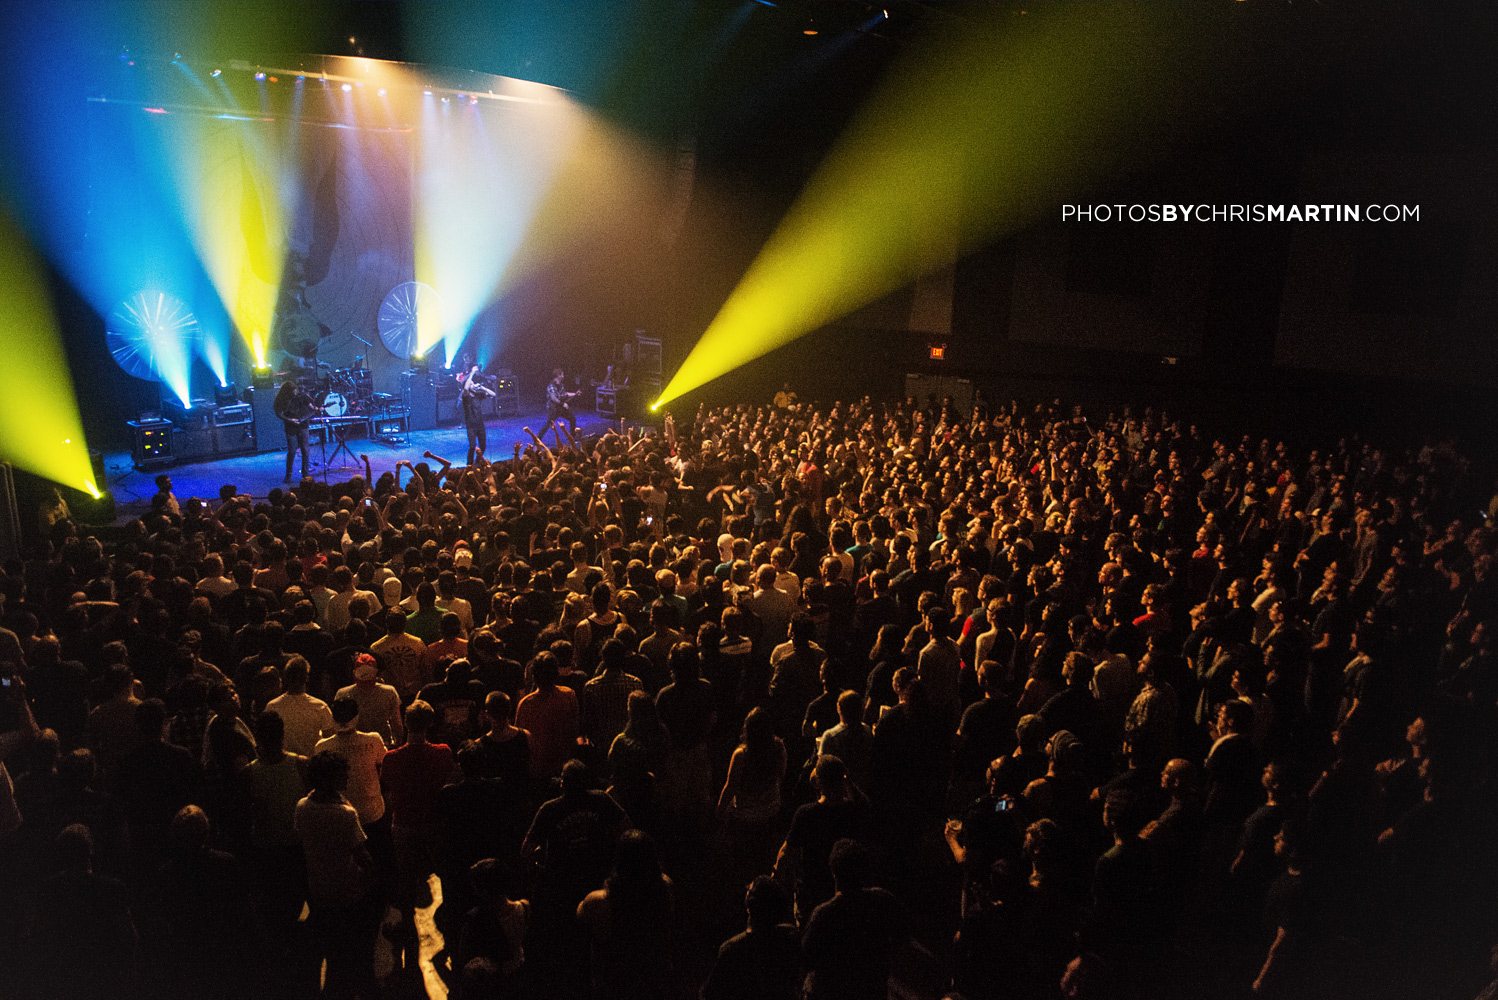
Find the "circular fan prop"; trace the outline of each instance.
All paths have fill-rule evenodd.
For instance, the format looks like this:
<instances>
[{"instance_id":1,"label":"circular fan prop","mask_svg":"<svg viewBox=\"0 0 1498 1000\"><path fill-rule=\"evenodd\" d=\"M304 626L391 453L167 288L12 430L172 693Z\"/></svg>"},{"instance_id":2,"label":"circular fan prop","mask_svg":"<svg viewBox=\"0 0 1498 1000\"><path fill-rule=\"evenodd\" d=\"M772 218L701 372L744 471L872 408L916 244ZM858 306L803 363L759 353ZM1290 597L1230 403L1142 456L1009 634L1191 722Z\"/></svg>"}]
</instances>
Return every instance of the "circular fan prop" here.
<instances>
[{"instance_id":1,"label":"circular fan prop","mask_svg":"<svg viewBox=\"0 0 1498 1000\"><path fill-rule=\"evenodd\" d=\"M164 381L180 374L184 381L201 333L198 321L185 303L170 294L152 291L140 291L125 299L110 316L106 326L106 345L113 358L127 374L142 379Z\"/></svg>"},{"instance_id":2,"label":"circular fan prop","mask_svg":"<svg viewBox=\"0 0 1498 1000\"><path fill-rule=\"evenodd\" d=\"M441 320L441 297L431 286L420 282L410 281L397 286L387 294L380 307L377 318L377 326L382 342L391 353L402 360L416 356L423 341L429 346L440 340Z\"/></svg>"}]
</instances>

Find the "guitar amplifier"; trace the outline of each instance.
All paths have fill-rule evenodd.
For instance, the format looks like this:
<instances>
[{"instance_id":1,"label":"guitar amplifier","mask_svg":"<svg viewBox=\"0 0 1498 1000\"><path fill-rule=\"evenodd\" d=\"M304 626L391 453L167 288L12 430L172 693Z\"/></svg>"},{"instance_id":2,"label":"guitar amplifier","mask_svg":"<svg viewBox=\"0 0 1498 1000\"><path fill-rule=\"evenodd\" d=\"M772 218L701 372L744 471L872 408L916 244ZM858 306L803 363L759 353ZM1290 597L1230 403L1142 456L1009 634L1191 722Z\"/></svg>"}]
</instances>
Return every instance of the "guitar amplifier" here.
<instances>
[{"instance_id":1,"label":"guitar amplifier","mask_svg":"<svg viewBox=\"0 0 1498 1000\"><path fill-rule=\"evenodd\" d=\"M180 461L194 461L213 457L215 453L214 440L214 428L205 425L203 426L175 427L173 431L173 454Z\"/></svg>"},{"instance_id":2,"label":"guitar amplifier","mask_svg":"<svg viewBox=\"0 0 1498 1000\"><path fill-rule=\"evenodd\" d=\"M256 449L255 427L252 419L233 423L216 425L213 429L215 455L228 456L254 453Z\"/></svg>"},{"instance_id":3,"label":"guitar amplifier","mask_svg":"<svg viewBox=\"0 0 1498 1000\"><path fill-rule=\"evenodd\" d=\"M462 421L462 408L460 399L461 385L446 373L437 375L435 387L436 401L436 421L439 426L450 425Z\"/></svg>"},{"instance_id":4,"label":"guitar amplifier","mask_svg":"<svg viewBox=\"0 0 1498 1000\"><path fill-rule=\"evenodd\" d=\"M245 403L236 403L214 407L212 411L212 424L218 427L235 426L243 424L252 424L254 419L252 405Z\"/></svg>"}]
</instances>

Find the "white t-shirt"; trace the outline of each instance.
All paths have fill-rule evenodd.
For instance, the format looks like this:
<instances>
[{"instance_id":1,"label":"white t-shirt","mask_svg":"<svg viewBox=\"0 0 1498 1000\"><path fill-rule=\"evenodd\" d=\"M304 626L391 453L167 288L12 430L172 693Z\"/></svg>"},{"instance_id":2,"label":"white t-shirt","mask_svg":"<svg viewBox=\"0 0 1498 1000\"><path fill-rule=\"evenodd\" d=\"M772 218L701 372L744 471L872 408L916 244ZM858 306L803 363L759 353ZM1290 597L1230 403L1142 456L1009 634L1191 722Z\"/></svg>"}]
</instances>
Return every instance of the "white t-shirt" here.
<instances>
[{"instance_id":1,"label":"white t-shirt","mask_svg":"<svg viewBox=\"0 0 1498 1000\"><path fill-rule=\"evenodd\" d=\"M318 698L302 693L287 692L270 701L265 710L281 716L285 726L285 736L284 747L287 752L303 755L309 755L326 731L331 731L334 723L331 711L327 704Z\"/></svg>"},{"instance_id":2,"label":"white t-shirt","mask_svg":"<svg viewBox=\"0 0 1498 1000\"><path fill-rule=\"evenodd\" d=\"M387 751L383 740L373 732L345 731L321 740L315 745L314 753L326 750L339 752L349 764L349 776L346 797L356 810L359 822L366 825L376 822L384 816L385 806L379 779L379 768Z\"/></svg>"},{"instance_id":3,"label":"white t-shirt","mask_svg":"<svg viewBox=\"0 0 1498 1000\"><path fill-rule=\"evenodd\" d=\"M377 734L391 747L403 741L404 733L400 715L401 703L399 692L390 684L376 683L369 687L363 687L356 683L340 689L335 693L335 699L346 696L354 698L359 705L359 714L356 719L356 726L363 731Z\"/></svg>"},{"instance_id":4,"label":"white t-shirt","mask_svg":"<svg viewBox=\"0 0 1498 1000\"><path fill-rule=\"evenodd\" d=\"M446 599L439 597L435 603L436 607L445 612L450 612L458 615L465 634L473 629L473 619L471 605L467 600L457 597Z\"/></svg>"},{"instance_id":5,"label":"white t-shirt","mask_svg":"<svg viewBox=\"0 0 1498 1000\"><path fill-rule=\"evenodd\" d=\"M296 806L294 826L303 846L307 868L308 899L312 904L333 907L351 906L361 898L367 885L365 873L356 860L356 853L367 839L355 808L345 799L329 802L317 802L306 796Z\"/></svg>"}]
</instances>

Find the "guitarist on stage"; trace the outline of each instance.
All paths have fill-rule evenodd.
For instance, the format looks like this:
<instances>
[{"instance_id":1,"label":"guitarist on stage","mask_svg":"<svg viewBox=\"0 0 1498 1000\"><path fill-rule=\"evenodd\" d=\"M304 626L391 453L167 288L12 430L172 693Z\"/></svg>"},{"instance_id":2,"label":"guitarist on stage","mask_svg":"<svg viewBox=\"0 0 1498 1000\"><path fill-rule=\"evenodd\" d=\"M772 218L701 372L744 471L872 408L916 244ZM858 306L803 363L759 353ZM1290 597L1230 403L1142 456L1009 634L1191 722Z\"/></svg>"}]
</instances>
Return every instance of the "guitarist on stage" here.
<instances>
[{"instance_id":1,"label":"guitarist on stage","mask_svg":"<svg viewBox=\"0 0 1498 1000\"><path fill-rule=\"evenodd\" d=\"M302 478L310 475L310 465L307 423L314 413L313 401L301 388L295 379L290 379L281 385L273 404L273 412L283 423L287 444L285 483L291 483L296 451L300 450L302 461Z\"/></svg>"},{"instance_id":2,"label":"guitarist on stage","mask_svg":"<svg viewBox=\"0 0 1498 1000\"><path fill-rule=\"evenodd\" d=\"M567 392L564 388L564 374L562 369L558 368L554 370L552 381L547 385L547 424L539 436L543 439L548 429L555 432L556 443L559 448L564 444L559 422L566 419L570 429L570 435L576 435L576 420L570 405L570 400L580 392Z\"/></svg>"}]
</instances>

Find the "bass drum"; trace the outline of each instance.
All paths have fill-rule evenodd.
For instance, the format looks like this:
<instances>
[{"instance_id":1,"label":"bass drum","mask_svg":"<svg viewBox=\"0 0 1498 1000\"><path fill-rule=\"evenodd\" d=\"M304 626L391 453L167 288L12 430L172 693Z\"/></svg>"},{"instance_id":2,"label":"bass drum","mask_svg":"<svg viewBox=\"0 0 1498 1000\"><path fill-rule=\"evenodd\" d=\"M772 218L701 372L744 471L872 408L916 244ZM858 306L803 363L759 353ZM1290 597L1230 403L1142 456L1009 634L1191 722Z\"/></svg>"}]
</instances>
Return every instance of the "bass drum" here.
<instances>
[{"instance_id":1,"label":"bass drum","mask_svg":"<svg viewBox=\"0 0 1498 1000\"><path fill-rule=\"evenodd\" d=\"M350 406L348 398L339 392L328 392L323 396L320 408L324 415L331 417L342 417L348 415L350 411Z\"/></svg>"}]
</instances>

